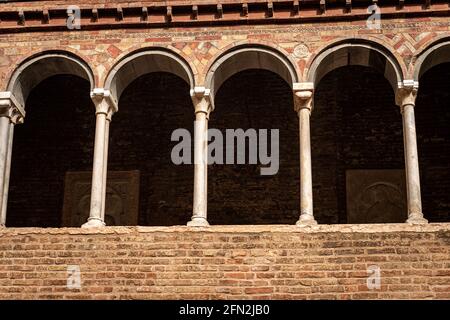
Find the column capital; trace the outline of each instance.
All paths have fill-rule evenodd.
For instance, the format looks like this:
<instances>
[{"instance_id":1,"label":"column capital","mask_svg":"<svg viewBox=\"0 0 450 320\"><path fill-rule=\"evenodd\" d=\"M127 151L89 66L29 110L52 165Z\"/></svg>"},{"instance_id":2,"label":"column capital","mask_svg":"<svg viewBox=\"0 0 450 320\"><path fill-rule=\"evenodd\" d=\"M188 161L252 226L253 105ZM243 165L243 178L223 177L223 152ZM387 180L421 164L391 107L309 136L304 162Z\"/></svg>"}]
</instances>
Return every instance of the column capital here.
<instances>
[{"instance_id":1,"label":"column capital","mask_svg":"<svg viewBox=\"0 0 450 320\"><path fill-rule=\"evenodd\" d=\"M307 109L311 112L313 106L313 102L314 84L309 82L304 82L306 83L294 83L293 85L294 103L294 109L297 113L301 110L303 109Z\"/></svg>"},{"instance_id":2,"label":"column capital","mask_svg":"<svg viewBox=\"0 0 450 320\"><path fill-rule=\"evenodd\" d=\"M195 113L204 113L208 116L211 111L213 111L213 107L211 101L210 89L206 89L205 87L195 87L189 91L194 105Z\"/></svg>"},{"instance_id":3,"label":"column capital","mask_svg":"<svg viewBox=\"0 0 450 320\"><path fill-rule=\"evenodd\" d=\"M23 107L18 102L14 96L11 92L7 91L8 92L0 92L0 117L8 117L13 124L18 124L23 123L25 115L25 111Z\"/></svg>"},{"instance_id":4,"label":"column capital","mask_svg":"<svg viewBox=\"0 0 450 320\"><path fill-rule=\"evenodd\" d=\"M399 86L396 93L396 104L400 107L402 112L403 112L404 105L405 106L409 105L414 107L417 96L417 95L419 84L417 81L411 80L403 80L405 81L399 83Z\"/></svg>"},{"instance_id":5,"label":"column capital","mask_svg":"<svg viewBox=\"0 0 450 320\"><path fill-rule=\"evenodd\" d=\"M102 88L94 88L91 92L90 96L95 105L96 110L96 114L102 113L106 115L108 120L111 120L112 114L118 111L118 107L112 96L110 91Z\"/></svg>"}]
</instances>

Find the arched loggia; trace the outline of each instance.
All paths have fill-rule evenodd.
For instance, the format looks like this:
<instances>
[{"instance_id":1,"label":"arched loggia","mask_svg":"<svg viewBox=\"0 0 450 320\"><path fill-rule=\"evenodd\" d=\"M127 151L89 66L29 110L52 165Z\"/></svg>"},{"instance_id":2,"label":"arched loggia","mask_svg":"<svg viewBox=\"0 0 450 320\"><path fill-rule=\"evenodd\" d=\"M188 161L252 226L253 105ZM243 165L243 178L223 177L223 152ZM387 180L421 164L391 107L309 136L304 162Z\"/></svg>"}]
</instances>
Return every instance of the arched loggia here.
<instances>
[{"instance_id":1,"label":"arched loggia","mask_svg":"<svg viewBox=\"0 0 450 320\"><path fill-rule=\"evenodd\" d=\"M386 49L376 43L353 40L335 44L325 49L315 57L309 68L307 76L308 81L314 84L315 91L311 122L311 134L314 202L315 215L319 223L371 223L404 222L407 218L407 191L405 186L402 126L400 108L396 106L396 96L398 89L403 83L402 68L393 55Z\"/></svg>"},{"instance_id":2,"label":"arched loggia","mask_svg":"<svg viewBox=\"0 0 450 320\"><path fill-rule=\"evenodd\" d=\"M414 66L414 80L419 83L415 110L416 114L417 138L419 153L419 162L421 173L421 187L424 216L431 222L449 222L450 198L448 192L448 187L450 183L450 159L447 152L442 152L450 149L450 97L448 89L450 78L450 40L447 38L430 45L417 56Z\"/></svg>"},{"instance_id":3,"label":"arched loggia","mask_svg":"<svg viewBox=\"0 0 450 320\"><path fill-rule=\"evenodd\" d=\"M298 184L299 176L298 161L298 120L293 110L292 88L294 83L298 82L297 72L294 65L286 55L270 47L255 45L246 45L237 47L224 53L211 65L206 78L206 88L210 90L211 103L215 106L209 117L210 129L218 131L224 136L223 164L217 163L209 166L208 197L208 210L210 223L218 224L293 224L299 217L299 193ZM268 143L269 151L274 151L276 147L270 143L274 137L274 129L279 131L277 162L277 170L270 175L262 175L261 168L272 166L261 163L261 159L257 159L257 164L250 164L250 143L256 143L253 147L259 152L264 142ZM246 140L245 151L245 164L238 164L237 150L239 139L228 139L227 130L241 129L252 137ZM231 145L234 145L233 162L227 163ZM267 130L267 136L262 141L261 130Z\"/></svg>"},{"instance_id":4,"label":"arched loggia","mask_svg":"<svg viewBox=\"0 0 450 320\"><path fill-rule=\"evenodd\" d=\"M192 210L193 184L193 168L190 164L178 165L171 160L171 150L178 142L171 141L172 133L178 129L187 130L193 135L194 110L189 92L194 86L194 77L191 69L184 59L169 50L158 48L148 48L130 54L117 63L110 72L105 83L105 90L109 90L113 100L117 102L119 112L115 114L111 123L108 164L108 171L139 171L139 194L134 195L139 198L138 208L133 208L139 212L138 220L125 219L128 224L151 225L174 225L185 224L189 218ZM124 224L111 217L106 209L106 224ZM106 208L111 201L113 190L106 192Z\"/></svg>"},{"instance_id":5,"label":"arched loggia","mask_svg":"<svg viewBox=\"0 0 450 320\"><path fill-rule=\"evenodd\" d=\"M14 142L12 137L13 129L10 133L11 162L10 166L11 174L9 184L5 189L8 200L8 212L6 219L6 226L29 227L60 227L62 222L65 176L68 171L90 171L92 167L93 115L93 107L89 94L94 86L94 78L90 67L80 58L68 52L46 52L27 59L13 72L7 87L16 104L26 110L25 123L14 130Z\"/></svg>"}]
</instances>

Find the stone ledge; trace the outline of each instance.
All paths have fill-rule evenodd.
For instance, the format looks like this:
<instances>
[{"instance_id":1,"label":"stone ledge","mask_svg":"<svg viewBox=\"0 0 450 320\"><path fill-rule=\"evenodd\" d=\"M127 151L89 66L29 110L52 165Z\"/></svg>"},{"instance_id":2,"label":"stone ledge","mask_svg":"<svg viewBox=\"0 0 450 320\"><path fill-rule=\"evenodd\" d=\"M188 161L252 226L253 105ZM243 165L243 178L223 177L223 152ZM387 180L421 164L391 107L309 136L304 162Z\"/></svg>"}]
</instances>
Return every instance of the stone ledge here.
<instances>
[{"instance_id":1,"label":"stone ledge","mask_svg":"<svg viewBox=\"0 0 450 320\"><path fill-rule=\"evenodd\" d=\"M201 232L206 233L239 233L243 234L262 233L380 233L403 232L419 232L421 233L450 232L450 223L432 223L425 225L411 225L402 223L400 224L361 224L319 225L304 227L300 227L293 225L216 225L208 227L192 227L182 226L160 227L133 226L127 227L107 227L86 229L78 228L0 228L0 237L5 236L26 235L31 234L66 235L72 235L121 234L146 233L197 233Z\"/></svg>"}]
</instances>

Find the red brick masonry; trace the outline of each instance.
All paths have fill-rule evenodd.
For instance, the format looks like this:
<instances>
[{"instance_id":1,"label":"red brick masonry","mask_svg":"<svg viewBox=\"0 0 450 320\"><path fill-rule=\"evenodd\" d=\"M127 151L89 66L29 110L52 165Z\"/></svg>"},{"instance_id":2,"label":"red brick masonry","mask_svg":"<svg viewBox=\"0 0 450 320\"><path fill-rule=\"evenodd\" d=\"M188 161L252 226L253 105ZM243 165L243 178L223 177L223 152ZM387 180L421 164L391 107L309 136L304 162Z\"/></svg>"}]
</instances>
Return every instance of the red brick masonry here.
<instances>
[{"instance_id":1,"label":"red brick masonry","mask_svg":"<svg viewBox=\"0 0 450 320\"><path fill-rule=\"evenodd\" d=\"M81 299L352 299L380 298L385 299L450 299L450 224L431 224L423 226L412 226L404 224L384 225L321 225L307 230L293 226L214 226L207 229L194 229L186 227L107 227L101 230L69 229L9 228L0 230L0 299L54 299L58 298ZM367 266L376 265L381 268L381 289L369 290L367 286ZM69 265L79 265L81 272L81 289L67 289L67 269Z\"/></svg>"}]
</instances>

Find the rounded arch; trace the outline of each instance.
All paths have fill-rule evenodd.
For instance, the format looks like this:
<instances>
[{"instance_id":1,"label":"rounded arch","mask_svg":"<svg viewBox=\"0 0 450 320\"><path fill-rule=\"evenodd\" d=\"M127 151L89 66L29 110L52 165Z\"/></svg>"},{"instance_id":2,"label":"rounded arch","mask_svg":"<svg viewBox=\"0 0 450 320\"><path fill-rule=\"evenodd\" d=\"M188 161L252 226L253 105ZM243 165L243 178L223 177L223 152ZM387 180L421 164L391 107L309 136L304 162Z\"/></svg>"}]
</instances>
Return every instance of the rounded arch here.
<instances>
[{"instance_id":1,"label":"rounded arch","mask_svg":"<svg viewBox=\"0 0 450 320\"><path fill-rule=\"evenodd\" d=\"M292 87L299 80L297 71L294 64L287 55L272 47L267 45L255 44L244 44L240 45L235 45L230 49L218 56L210 66L207 72L205 82L205 87L210 90L212 97L214 97L216 92L225 81L233 75L241 71L252 69L264 69L276 73Z\"/></svg>"},{"instance_id":2,"label":"rounded arch","mask_svg":"<svg viewBox=\"0 0 450 320\"><path fill-rule=\"evenodd\" d=\"M94 88L95 82L93 73L91 69L85 61L73 53L65 51L46 51L33 56L25 60L14 70L8 83L7 90L13 93L18 102L24 107L29 94L36 86L44 80L52 76L65 74L70 75L74 75L89 81L91 90Z\"/></svg>"},{"instance_id":3,"label":"rounded arch","mask_svg":"<svg viewBox=\"0 0 450 320\"><path fill-rule=\"evenodd\" d=\"M123 92L130 83L144 74L155 72L166 72L174 74L178 76L188 83L192 90L195 85L194 74L188 63L180 56L170 50L163 48L155 48L149 48L141 49L131 53L119 61L110 71L105 81L105 89L110 90L112 97L117 104Z\"/></svg>"},{"instance_id":4,"label":"rounded arch","mask_svg":"<svg viewBox=\"0 0 450 320\"><path fill-rule=\"evenodd\" d=\"M433 42L429 45L416 56L413 71L413 78L415 81L419 81L423 74L429 70L433 67L443 63L450 62L450 37L446 37Z\"/></svg>"},{"instance_id":5,"label":"rounded arch","mask_svg":"<svg viewBox=\"0 0 450 320\"><path fill-rule=\"evenodd\" d=\"M307 82L312 82L316 86L326 74L340 67L354 65L372 67L381 73L389 82L395 92L403 81L403 73L402 68L398 60L392 52L382 45L374 41L370 41L352 38L339 41L328 46L315 56L312 60L307 73Z\"/></svg>"}]
</instances>

